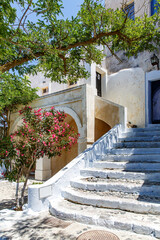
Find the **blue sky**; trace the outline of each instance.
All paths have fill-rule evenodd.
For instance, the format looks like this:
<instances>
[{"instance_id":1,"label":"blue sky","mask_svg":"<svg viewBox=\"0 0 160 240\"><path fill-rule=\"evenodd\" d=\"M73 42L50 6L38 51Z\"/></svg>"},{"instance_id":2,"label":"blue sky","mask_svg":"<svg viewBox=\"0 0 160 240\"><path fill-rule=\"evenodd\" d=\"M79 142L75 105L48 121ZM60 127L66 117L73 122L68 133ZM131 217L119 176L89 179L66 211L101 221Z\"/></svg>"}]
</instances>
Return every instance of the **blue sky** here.
<instances>
[{"instance_id":1,"label":"blue sky","mask_svg":"<svg viewBox=\"0 0 160 240\"><path fill-rule=\"evenodd\" d=\"M64 8L62 9L64 16L64 18L69 18L70 20L72 15L73 16L75 17L80 8L81 4L85 1L83 0L63 0L63 6ZM17 13L20 18L24 12L24 9L22 9L16 4L12 5L17 9ZM28 19L31 21L36 22L36 18L35 14L31 14Z\"/></svg>"},{"instance_id":2,"label":"blue sky","mask_svg":"<svg viewBox=\"0 0 160 240\"><path fill-rule=\"evenodd\" d=\"M80 6L83 2L83 0L63 0L63 4L64 8L63 10L65 19L66 18L70 18L72 16L76 16L77 13L80 8Z\"/></svg>"}]
</instances>

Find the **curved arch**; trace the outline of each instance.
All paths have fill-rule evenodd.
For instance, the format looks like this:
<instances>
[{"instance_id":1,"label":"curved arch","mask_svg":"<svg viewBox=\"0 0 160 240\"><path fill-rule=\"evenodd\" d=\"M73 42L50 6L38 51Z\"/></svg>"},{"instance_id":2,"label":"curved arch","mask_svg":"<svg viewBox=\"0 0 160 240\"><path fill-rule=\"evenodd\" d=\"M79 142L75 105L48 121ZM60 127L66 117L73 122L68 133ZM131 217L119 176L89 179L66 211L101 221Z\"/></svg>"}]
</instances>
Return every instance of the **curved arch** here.
<instances>
[{"instance_id":1,"label":"curved arch","mask_svg":"<svg viewBox=\"0 0 160 240\"><path fill-rule=\"evenodd\" d=\"M82 137L83 134L82 131L82 126L81 121L78 115L75 111L68 107L58 106L54 108L57 110L62 111L63 111L67 114L68 114L75 120L78 130L78 131Z\"/></svg>"},{"instance_id":2,"label":"curved arch","mask_svg":"<svg viewBox=\"0 0 160 240\"><path fill-rule=\"evenodd\" d=\"M56 110L63 111L67 114L68 114L75 120L78 130L78 131L82 137L83 135L83 133L81 121L78 115L75 111L68 107L62 106L59 106L55 107ZM11 125L11 129L10 132L14 132L13 131L16 127L21 119L21 116L19 116L14 122L12 126ZM50 106L48 106L46 107L42 108L48 110L50 109Z\"/></svg>"},{"instance_id":3,"label":"curved arch","mask_svg":"<svg viewBox=\"0 0 160 240\"><path fill-rule=\"evenodd\" d=\"M18 116L17 118L11 126L10 131L10 133L12 133L16 130L15 129L20 121L22 120L21 116Z\"/></svg>"}]
</instances>

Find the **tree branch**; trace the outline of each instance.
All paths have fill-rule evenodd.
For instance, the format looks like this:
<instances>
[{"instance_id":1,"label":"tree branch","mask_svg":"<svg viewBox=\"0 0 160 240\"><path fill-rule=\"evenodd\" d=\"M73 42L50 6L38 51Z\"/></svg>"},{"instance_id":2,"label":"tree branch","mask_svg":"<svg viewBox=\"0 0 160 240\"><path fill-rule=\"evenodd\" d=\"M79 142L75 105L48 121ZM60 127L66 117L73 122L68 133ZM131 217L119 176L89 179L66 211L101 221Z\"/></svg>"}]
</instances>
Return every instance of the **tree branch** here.
<instances>
[{"instance_id":1,"label":"tree branch","mask_svg":"<svg viewBox=\"0 0 160 240\"><path fill-rule=\"evenodd\" d=\"M3 73L10 70L11 69L17 66L21 65L26 62L30 61L34 59L45 55L45 52L38 52L40 53L36 53L34 54L35 58L32 57L34 56L28 56L21 58L17 60L17 59L13 61L5 63L4 65L0 66L0 71Z\"/></svg>"},{"instance_id":2,"label":"tree branch","mask_svg":"<svg viewBox=\"0 0 160 240\"><path fill-rule=\"evenodd\" d=\"M19 29L23 19L30 7L32 3L32 0L31 0L30 4L29 4L24 13L22 16L17 29L16 33L17 33Z\"/></svg>"},{"instance_id":3,"label":"tree branch","mask_svg":"<svg viewBox=\"0 0 160 240\"><path fill-rule=\"evenodd\" d=\"M116 31L106 32L102 32L98 34L97 33L95 37L92 37L86 41L76 42L72 44L70 44L66 47L57 47L56 50L63 51L67 51L73 48L90 45L90 44L97 43L97 40L102 38L105 37L113 36L118 35L120 39L128 43L129 44L131 44L131 42L139 40L138 39L138 38L134 38L132 39L127 36L124 34L119 30L114 30ZM5 63L4 65L0 66L0 71L3 72L7 71L14 67L18 66L24 63L39 57L44 56L47 51L47 49L45 50L44 48L43 52L39 52L23 57L19 59L14 60L10 62ZM28 48L26 48L18 43L13 42L9 42L15 45L17 45L22 48L28 50L28 52L30 52ZM8 40L4 39L2 40L6 41ZM139 37L140 40L142 38L140 37Z\"/></svg>"},{"instance_id":4,"label":"tree branch","mask_svg":"<svg viewBox=\"0 0 160 240\"><path fill-rule=\"evenodd\" d=\"M122 63L122 61L113 51L108 44L103 41L103 43L106 47L107 45L107 47L113 56L121 63Z\"/></svg>"},{"instance_id":5,"label":"tree branch","mask_svg":"<svg viewBox=\"0 0 160 240\"><path fill-rule=\"evenodd\" d=\"M59 57L63 60L64 64L64 73L66 76L67 72L67 69L66 58L63 54L59 54Z\"/></svg>"}]
</instances>

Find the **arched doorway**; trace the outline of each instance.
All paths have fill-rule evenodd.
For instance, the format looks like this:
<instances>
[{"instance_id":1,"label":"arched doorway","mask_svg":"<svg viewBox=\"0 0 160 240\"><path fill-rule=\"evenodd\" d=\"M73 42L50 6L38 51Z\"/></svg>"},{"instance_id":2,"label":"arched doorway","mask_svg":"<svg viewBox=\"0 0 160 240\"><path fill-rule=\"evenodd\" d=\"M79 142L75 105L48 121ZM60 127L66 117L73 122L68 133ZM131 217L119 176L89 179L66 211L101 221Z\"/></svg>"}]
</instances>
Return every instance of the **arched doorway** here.
<instances>
[{"instance_id":1,"label":"arched doorway","mask_svg":"<svg viewBox=\"0 0 160 240\"><path fill-rule=\"evenodd\" d=\"M52 177L55 174L64 167L72 160L76 157L77 157L78 153L78 143L73 145L70 151L66 151L64 150L63 149L62 154L61 156L57 156L51 159L51 165ZM75 132L78 132L78 128L74 119L68 114L67 115L67 116L65 120L69 125L73 127Z\"/></svg>"},{"instance_id":2,"label":"arched doorway","mask_svg":"<svg viewBox=\"0 0 160 240\"><path fill-rule=\"evenodd\" d=\"M105 122L104 121L97 118L95 118L95 141L96 141L107 132L112 128Z\"/></svg>"}]
</instances>

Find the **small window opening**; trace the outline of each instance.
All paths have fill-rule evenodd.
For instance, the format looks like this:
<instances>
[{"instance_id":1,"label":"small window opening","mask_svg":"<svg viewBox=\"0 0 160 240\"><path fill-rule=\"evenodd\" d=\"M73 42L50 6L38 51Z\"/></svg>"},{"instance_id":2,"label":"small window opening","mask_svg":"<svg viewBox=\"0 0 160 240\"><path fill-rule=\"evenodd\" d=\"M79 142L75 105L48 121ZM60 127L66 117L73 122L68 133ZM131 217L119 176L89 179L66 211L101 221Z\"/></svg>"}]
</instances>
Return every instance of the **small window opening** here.
<instances>
[{"instance_id":1,"label":"small window opening","mask_svg":"<svg viewBox=\"0 0 160 240\"><path fill-rule=\"evenodd\" d=\"M130 3L132 4L125 5L124 9L123 10L127 15L128 13L128 18L132 19L133 21L135 19L134 8L134 2Z\"/></svg>"},{"instance_id":2,"label":"small window opening","mask_svg":"<svg viewBox=\"0 0 160 240\"><path fill-rule=\"evenodd\" d=\"M69 82L69 86L71 86L77 84L77 81L74 82L70 81Z\"/></svg>"},{"instance_id":3,"label":"small window opening","mask_svg":"<svg viewBox=\"0 0 160 240\"><path fill-rule=\"evenodd\" d=\"M156 12L157 14L158 9L160 6L160 4L158 4L157 0L151 0L151 16L155 14Z\"/></svg>"},{"instance_id":4,"label":"small window opening","mask_svg":"<svg viewBox=\"0 0 160 240\"><path fill-rule=\"evenodd\" d=\"M96 84L97 92L97 96L98 96L102 97L102 93L101 84L102 86L101 82L101 78L102 78L100 73L96 72Z\"/></svg>"},{"instance_id":5,"label":"small window opening","mask_svg":"<svg viewBox=\"0 0 160 240\"><path fill-rule=\"evenodd\" d=\"M49 92L49 91L48 87L44 87L46 88L42 88L42 94L45 94Z\"/></svg>"}]
</instances>

